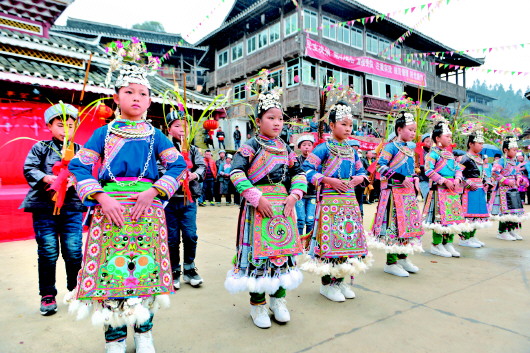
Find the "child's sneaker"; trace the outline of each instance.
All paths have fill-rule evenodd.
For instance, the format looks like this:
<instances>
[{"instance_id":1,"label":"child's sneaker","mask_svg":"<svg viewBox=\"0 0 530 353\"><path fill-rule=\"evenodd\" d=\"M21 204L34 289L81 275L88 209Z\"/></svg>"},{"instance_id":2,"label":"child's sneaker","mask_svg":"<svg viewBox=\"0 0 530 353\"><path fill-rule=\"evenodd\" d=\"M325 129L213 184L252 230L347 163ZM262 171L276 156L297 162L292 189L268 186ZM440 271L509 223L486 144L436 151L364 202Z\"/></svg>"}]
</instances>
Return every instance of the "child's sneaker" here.
<instances>
[{"instance_id":1,"label":"child's sneaker","mask_svg":"<svg viewBox=\"0 0 530 353\"><path fill-rule=\"evenodd\" d=\"M520 235L514 230L513 230L509 232L512 237L516 240L523 240L523 237Z\"/></svg>"},{"instance_id":2,"label":"child's sneaker","mask_svg":"<svg viewBox=\"0 0 530 353\"><path fill-rule=\"evenodd\" d=\"M173 271L173 286L175 290L181 289L180 288L180 281L181 271Z\"/></svg>"},{"instance_id":3,"label":"child's sneaker","mask_svg":"<svg viewBox=\"0 0 530 353\"><path fill-rule=\"evenodd\" d=\"M197 272L197 268L194 268L187 270L185 268L183 276L184 282L189 284L193 287L199 287L203 282L203 280Z\"/></svg>"},{"instance_id":4,"label":"child's sneaker","mask_svg":"<svg viewBox=\"0 0 530 353\"><path fill-rule=\"evenodd\" d=\"M45 316L49 316L55 314L57 311L57 305L56 301L55 296L51 295L46 295L41 298L41 302L40 311L41 315Z\"/></svg>"},{"instance_id":5,"label":"child's sneaker","mask_svg":"<svg viewBox=\"0 0 530 353\"><path fill-rule=\"evenodd\" d=\"M119 341L107 342L105 345L105 352L108 353L126 353L126 342L124 338L123 340Z\"/></svg>"},{"instance_id":6,"label":"child's sneaker","mask_svg":"<svg viewBox=\"0 0 530 353\"><path fill-rule=\"evenodd\" d=\"M135 332L134 337L135 344L136 348L136 353L155 353L155 350L153 342L152 331L150 330L148 331L143 333L139 333Z\"/></svg>"},{"instance_id":7,"label":"child's sneaker","mask_svg":"<svg viewBox=\"0 0 530 353\"><path fill-rule=\"evenodd\" d=\"M215 206L215 202L211 201L210 204L210 206Z\"/></svg>"},{"instance_id":8,"label":"child's sneaker","mask_svg":"<svg viewBox=\"0 0 530 353\"><path fill-rule=\"evenodd\" d=\"M275 320L278 322L283 323L290 321L290 315L289 311L286 306L286 302L285 298L279 298L271 297L270 300L271 300L270 305L270 310L273 312Z\"/></svg>"},{"instance_id":9,"label":"child's sneaker","mask_svg":"<svg viewBox=\"0 0 530 353\"><path fill-rule=\"evenodd\" d=\"M269 315L265 305L251 305L250 314L253 321L256 326L263 329L266 329L271 327L271 323Z\"/></svg>"}]
</instances>

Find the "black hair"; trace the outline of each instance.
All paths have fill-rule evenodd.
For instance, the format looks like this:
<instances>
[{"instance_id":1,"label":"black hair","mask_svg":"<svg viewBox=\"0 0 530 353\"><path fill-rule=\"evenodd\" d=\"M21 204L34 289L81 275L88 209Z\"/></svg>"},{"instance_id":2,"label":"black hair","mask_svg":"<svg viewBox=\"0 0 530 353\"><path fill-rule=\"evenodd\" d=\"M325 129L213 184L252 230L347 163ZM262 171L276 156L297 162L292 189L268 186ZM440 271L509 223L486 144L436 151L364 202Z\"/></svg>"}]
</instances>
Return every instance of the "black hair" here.
<instances>
[{"instance_id":1,"label":"black hair","mask_svg":"<svg viewBox=\"0 0 530 353\"><path fill-rule=\"evenodd\" d=\"M502 158L502 155L497 153L497 154L494 155L494 158Z\"/></svg>"},{"instance_id":2,"label":"black hair","mask_svg":"<svg viewBox=\"0 0 530 353\"><path fill-rule=\"evenodd\" d=\"M332 109L329 113L329 123L336 123L336 109ZM335 107L340 106L338 105L349 106L346 102L342 101L338 101L335 105Z\"/></svg>"},{"instance_id":3,"label":"black hair","mask_svg":"<svg viewBox=\"0 0 530 353\"><path fill-rule=\"evenodd\" d=\"M503 154L505 149L509 150L510 139L511 139L515 136L506 136L504 140L502 146L502 148Z\"/></svg>"},{"instance_id":4,"label":"black hair","mask_svg":"<svg viewBox=\"0 0 530 353\"><path fill-rule=\"evenodd\" d=\"M436 144L436 137L440 137L443 133L443 122L439 122L434 126L433 131L431 137L432 135L432 143Z\"/></svg>"},{"instance_id":5,"label":"black hair","mask_svg":"<svg viewBox=\"0 0 530 353\"><path fill-rule=\"evenodd\" d=\"M476 135L472 134L470 134L468 138L467 145L468 150L470 147L469 145L472 143L474 143L476 138Z\"/></svg>"},{"instance_id":6,"label":"black hair","mask_svg":"<svg viewBox=\"0 0 530 353\"><path fill-rule=\"evenodd\" d=\"M211 154L211 150L209 149L207 149L203 152L207 153L205 152L210 152Z\"/></svg>"},{"instance_id":7,"label":"black hair","mask_svg":"<svg viewBox=\"0 0 530 353\"><path fill-rule=\"evenodd\" d=\"M405 111L400 111L394 122L394 131L397 137L398 133L398 128L404 128L406 125Z\"/></svg>"},{"instance_id":8,"label":"black hair","mask_svg":"<svg viewBox=\"0 0 530 353\"><path fill-rule=\"evenodd\" d=\"M239 128L240 127L236 125L235 128Z\"/></svg>"}]
</instances>

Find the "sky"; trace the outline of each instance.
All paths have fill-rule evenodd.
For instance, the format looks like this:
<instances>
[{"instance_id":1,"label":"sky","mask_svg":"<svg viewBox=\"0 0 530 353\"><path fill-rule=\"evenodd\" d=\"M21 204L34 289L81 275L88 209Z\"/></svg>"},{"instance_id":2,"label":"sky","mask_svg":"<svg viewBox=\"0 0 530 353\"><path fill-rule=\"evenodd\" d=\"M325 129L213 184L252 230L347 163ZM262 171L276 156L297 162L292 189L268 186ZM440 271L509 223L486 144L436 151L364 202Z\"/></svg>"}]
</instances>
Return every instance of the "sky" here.
<instances>
[{"instance_id":1,"label":"sky","mask_svg":"<svg viewBox=\"0 0 530 353\"><path fill-rule=\"evenodd\" d=\"M418 21L428 12L417 9L413 13L393 15L394 19L418 30L436 40L456 50L478 49L528 43L525 48L496 50L489 52L469 53L470 56L485 58L484 69L530 72L530 32L528 28L527 19L529 9L528 0L505 0L501 2L490 0L450 0L449 4L445 0L438 8L432 11L429 19L417 26ZM133 24L152 20L161 22L167 32L181 34L189 43L194 43L210 32L218 28L231 8L234 0L151 0L147 1L135 0L128 0L125 7L123 0L75 0L60 17L55 24L64 25L68 17L112 24L130 28ZM530 75L508 75L496 73L474 72L466 72L468 87L475 80L486 81L487 85L503 84L506 88L511 84L514 90L526 91L530 89ZM360 0L360 2L382 13L389 13L439 0Z\"/></svg>"}]
</instances>

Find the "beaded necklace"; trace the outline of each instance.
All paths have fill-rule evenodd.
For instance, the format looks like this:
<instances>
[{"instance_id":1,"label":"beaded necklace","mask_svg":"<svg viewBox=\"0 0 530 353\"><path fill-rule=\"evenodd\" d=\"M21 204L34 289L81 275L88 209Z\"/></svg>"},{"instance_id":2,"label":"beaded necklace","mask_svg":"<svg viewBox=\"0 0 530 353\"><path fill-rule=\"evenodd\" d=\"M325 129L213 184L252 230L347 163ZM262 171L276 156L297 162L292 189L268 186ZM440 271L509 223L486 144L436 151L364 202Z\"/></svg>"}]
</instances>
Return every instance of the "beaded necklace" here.
<instances>
[{"instance_id":1,"label":"beaded necklace","mask_svg":"<svg viewBox=\"0 0 530 353\"><path fill-rule=\"evenodd\" d=\"M104 165L109 174L110 179L121 187L132 186L136 185L140 180L144 178L146 172L149 166L149 163L152 156L155 138L154 137L155 129L149 122L145 122L151 127L147 132L136 133L129 131L124 131L118 128L113 127L114 123L119 122L123 122L128 123L122 119L115 119L109 123L105 139L104 152L104 158L105 162ZM150 136L149 152L142 172L137 179L129 183L125 183L118 181L112 172L110 167L109 156L110 152L108 147L110 140L111 133L123 138L133 139L136 138L144 138Z\"/></svg>"},{"instance_id":2,"label":"beaded necklace","mask_svg":"<svg viewBox=\"0 0 530 353\"><path fill-rule=\"evenodd\" d=\"M456 172L457 168L456 167L456 161L453 154L450 152L446 150L444 150L438 147L433 147L432 150L442 158L447 160L446 165L447 168L453 172ZM453 167L452 168L449 164L449 160L454 160Z\"/></svg>"},{"instance_id":3,"label":"beaded necklace","mask_svg":"<svg viewBox=\"0 0 530 353\"><path fill-rule=\"evenodd\" d=\"M406 162L408 162L408 158L413 158L414 154L414 151L409 148L406 144L403 146L399 146L397 142L395 140L393 143L396 148L402 153L406 156L407 160L404 162L406 166L407 170L407 176L411 176L414 175L414 166L411 171L409 164Z\"/></svg>"},{"instance_id":4,"label":"beaded necklace","mask_svg":"<svg viewBox=\"0 0 530 353\"><path fill-rule=\"evenodd\" d=\"M468 158L475 162L480 172L480 178L482 179L484 175L484 162L482 158L480 158L480 156L475 155L469 152L467 152L466 155Z\"/></svg>"}]
</instances>

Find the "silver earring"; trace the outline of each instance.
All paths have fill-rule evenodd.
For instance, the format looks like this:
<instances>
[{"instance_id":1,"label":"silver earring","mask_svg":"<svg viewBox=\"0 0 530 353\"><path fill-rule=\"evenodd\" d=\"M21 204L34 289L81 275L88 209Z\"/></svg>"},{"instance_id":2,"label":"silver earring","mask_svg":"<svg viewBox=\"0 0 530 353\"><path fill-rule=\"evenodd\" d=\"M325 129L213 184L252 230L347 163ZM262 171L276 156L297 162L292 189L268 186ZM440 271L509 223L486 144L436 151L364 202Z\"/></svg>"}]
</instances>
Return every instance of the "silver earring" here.
<instances>
[{"instance_id":1,"label":"silver earring","mask_svg":"<svg viewBox=\"0 0 530 353\"><path fill-rule=\"evenodd\" d=\"M115 110L114 113L116 119L122 118L121 117L121 113L119 107L119 105L118 105Z\"/></svg>"},{"instance_id":2,"label":"silver earring","mask_svg":"<svg viewBox=\"0 0 530 353\"><path fill-rule=\"evenodd\" d=\"M142 115L142 120L147 120L147 109Z\"/></svg>"}]
</instances>

